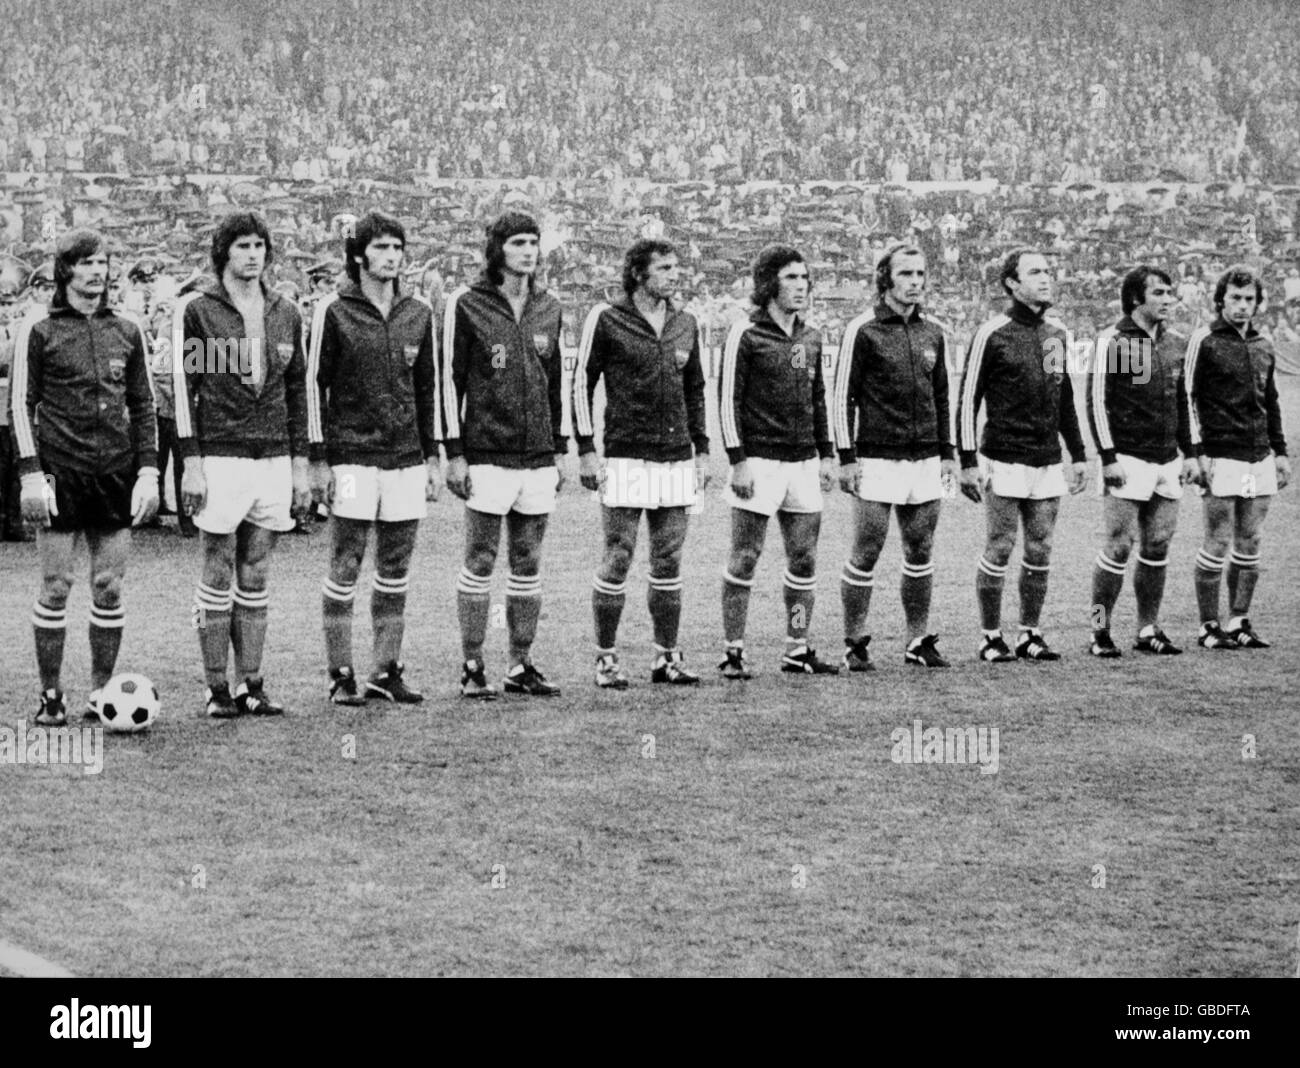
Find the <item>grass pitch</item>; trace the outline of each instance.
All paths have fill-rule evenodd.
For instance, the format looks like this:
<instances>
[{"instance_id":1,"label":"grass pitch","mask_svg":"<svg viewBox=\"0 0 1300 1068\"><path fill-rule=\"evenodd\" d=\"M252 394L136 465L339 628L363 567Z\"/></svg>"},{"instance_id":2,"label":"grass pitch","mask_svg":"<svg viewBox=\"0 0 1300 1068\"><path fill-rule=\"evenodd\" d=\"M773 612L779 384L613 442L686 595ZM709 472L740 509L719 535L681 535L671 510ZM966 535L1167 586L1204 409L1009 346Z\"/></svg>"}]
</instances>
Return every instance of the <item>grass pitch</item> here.
<instances>
[{"instance_id":1,"label":"grass pitch","mask_svg":"<svg viewBox=\"0 0 1300 1068\"><path fill-rule=\"evenodd\" d=\"M162 532L138 534L127 585L128 622L119 667L150 674L163 694L163 717L145 736L107 736L101 775L61 766L0 765L0 937L83 975L774 974L898 975L1277 976L1295 973L1300 875L1300 742L1296 672L1300 611L1296 487L1281 493L1267 522L1254 620L1273 650L1215 654L1196 648L1191 569L1201 530L1199 498L1188 495L1171 557L1163 621L1186 655L1152 660L1127 652L1134 609L1128 581L1115 628L1126 657L1104 664L1087 657L1090 570L1100 541L1101 503L1094 493L1063 501L1044 627L1065 658L1059 665L977 664L974 565L983 541L983 510L961 499L946 503L937 536L934 620L953 669L927 673L903 665L896 531L879 565L872 614L876 674L810 679L781 675L780 541L773 531L753 595L749 645L758 678L725 684L713 669L720 647L719 589L730 521L716 484L689 534L682 638L688 663L705 675L698 691L650 687L643 543L631 578L620 648L634 688L616 695L591 686L590 577L599 552L598 506L575 485L562 496L544 552L544 610L535 659L565 693L555 700L460 703L453 585L461 554L461 504L446 495L422 529L408 607L407 676L428 695L424 706L339 709L327 704L318 595L326 564L326 534L282 538L271 572L272 612L265 667L269 690L291 706L284 720L204 721L199 653L189 622L198 546ZM37 691L29 618L37 583L34 545L0 546L0 643L5 667L0 726L30 716ZM893 763L892 731L925 726L998 728L999 766ZM848 548L849 501L836 492L824 520L815 640L828 655L840 651L838 572ZM86 697L88 588L81 574L71 602L65 685L74 711ZM1300 382L1283 382L1288 427L1300 427ZM490 671L504 670L504 630L489 633ZM365 597L357 608L357 653L369 648ZM1015 624L1014 581L1008 583L1005 618Z\"/></svg>"}]
</instances>

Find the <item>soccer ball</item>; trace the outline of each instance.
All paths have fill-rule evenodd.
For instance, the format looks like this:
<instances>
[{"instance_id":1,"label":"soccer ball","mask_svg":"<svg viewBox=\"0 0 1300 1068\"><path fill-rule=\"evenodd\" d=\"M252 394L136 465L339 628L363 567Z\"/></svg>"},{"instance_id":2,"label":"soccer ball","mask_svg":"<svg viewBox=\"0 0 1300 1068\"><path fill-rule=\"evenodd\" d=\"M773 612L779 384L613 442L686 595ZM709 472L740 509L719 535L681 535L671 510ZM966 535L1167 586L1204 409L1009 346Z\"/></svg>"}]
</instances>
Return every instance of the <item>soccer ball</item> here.
<instances>
[{"instance_id":1,"label":"soccer ball","mask_svg":"<svg viewBox=\"0 0 1300 1068\"><path fill-rule=\"evenodd\" d=\"M147 729L157 717L160 711L160 701L156 686L146 677L137 673L125 673L114 676L102 689L99 704L100 720L103 728L111 732L135 732Z\"/></svg>"}]
</instances>

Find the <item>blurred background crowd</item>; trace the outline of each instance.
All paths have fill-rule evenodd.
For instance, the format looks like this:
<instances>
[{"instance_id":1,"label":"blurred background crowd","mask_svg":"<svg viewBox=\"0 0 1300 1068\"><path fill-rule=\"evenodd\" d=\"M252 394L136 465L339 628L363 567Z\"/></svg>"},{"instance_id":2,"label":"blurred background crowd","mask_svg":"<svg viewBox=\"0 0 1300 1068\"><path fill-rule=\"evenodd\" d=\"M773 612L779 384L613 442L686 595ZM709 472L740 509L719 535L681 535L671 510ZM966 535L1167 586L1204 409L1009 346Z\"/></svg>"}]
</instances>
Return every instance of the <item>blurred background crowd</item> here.
<instances>
[{"instance_id":1,"label":"blurred background crowd","mask_svg":"<svg viewBox=\"0 0 1300 1068\"><path fill-rule=\"evenodd\" d=\"M542 223L546 281L564 303L572 330L592 303L616 291L623 250L640 235L676 241L687 269L684 295L715 343L744 308L749 264L761 245L779 239L803 249L814 269L815 320L834 344L844 324L875 298L868 285L875 258L894 241L915 241L929 254L932 311L950 326L957 350L1000 300L995 267L1010 246L1027 243L1048 252L1057 275L1060 314L1084 338L1118 317L1118 278L1136 262L1158 262L1177 277L1183 329L1212 315L1207 293L1224 265L1246 260L1264 271L1269 301L1262 325L1274 336L1284 368L1300 371L1300 246L1294 229L1300 183L1300 5L1281 0L1257 3L973 0L808 0L794 7L767 0L653 0L628 8L585 0L425 0L237 0L208 8L173 0L0 1L0 327L50 292L48 258L58 233L77 224L105 229L116 243L115 300L160 322L178 285L205 265L214 220L227 211L253 207L270 219L276 244L275 282L305 304L336 281L346 219L378 206L406 221L411 282L433 299L477 274L485 223L507 206L533 211Z\"/></svg>"}]
</instances>

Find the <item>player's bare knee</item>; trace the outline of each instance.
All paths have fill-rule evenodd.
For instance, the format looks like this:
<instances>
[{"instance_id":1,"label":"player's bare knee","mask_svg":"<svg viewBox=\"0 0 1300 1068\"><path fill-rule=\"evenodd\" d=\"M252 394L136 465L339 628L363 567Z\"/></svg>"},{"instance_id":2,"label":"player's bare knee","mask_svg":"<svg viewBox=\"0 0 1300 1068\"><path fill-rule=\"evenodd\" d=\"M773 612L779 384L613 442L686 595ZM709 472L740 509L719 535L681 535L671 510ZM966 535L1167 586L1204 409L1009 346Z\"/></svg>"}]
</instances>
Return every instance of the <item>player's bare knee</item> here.
<instances>
[{"instance_id":1,"label":"player's bare knee","mask_svg":"<svg viewBox=\"0 0 1300 1068\"><path fill-rule=\"evenodd\" d=\"M1052 542L1050 538L1027 538L1025 541L1023 557L1025 563L1039 567L1044 567L1050 564Z\"/></svg>"},{"instance_id":2,"label":"player's bare knee","mask_svg":"<svg viewBox=\"0 0 1300 1068\"><path fill-rule=\"evenodd\" d=\"M234 573L234 544L205 538L203 569L203 583L211 588L222 590L230 588Z\"/></svg>"},{"instance_id":3,"label":"player's bare knee","mask_svg":"<svg viewBox=\"0 0 1300 1068\"><path fill-rule=\"evenodd\" d=\"M121 573L115 570L105 570L92 575L91 582L92 599L94 604L102 608L114 608L121 604L123 577Z\"/></svg>"},{"instance_id":4,"label":"player's bare knee","mask_svg":"<svg viewBox=\"0 0 1300 1068\"><path fill-rule=\"evenodd\" d=\"M332 582L347 586L355 584L358 580L362 561L360 553L349 552L337 553L332 557L329 576Z\"/></svg>"},{"instance_id":5,"label":"player's bare knee","mask_svg":"<svg viewBox=\"0 0 1300 1068\"><path fill-rule=\"evenodd\" d=\"M381 577L391 579L400 579L406 576L410 568L411 547L406 545L386 546L376 554L376 571Z\"/></svg>"},{"instance_id":6,"label":"player's bare knee","mask_svg":"<svg viewBox=\"0 0 1300 1068\"><path fill-rule=\"evenodd\" d=\"M238 583L239 588L246 593L262 592L267 587L268 570L267 561L263 559L255 564L241 563L237 569Z\"/></svg>"},{"instance_id":7,"label":"player's bare knee","mask_svg":"<svg viewBox=\"0 0 1300 1068\"><path fill-rule=\"evenodd\" d=\"M509 556L510 570L512 574L522 577L529 577L537 575L540 570L540 545L528 545L511 545Z\"/></svg>"},{"instance_id":8,"label":"player's bare knee","mask_svg":"<svg viewBox=\"0 0 1300 1068\"><path fill-rule=\"evenodd\" d=\"M60 609L65 608L74 580L74 576L71 572L55 571L43 575L40 599L41 603L49 608Z\"/></svg>"},{"instance_id":9,"label":"player's bare knee","mask_svg":"<svg viewBox=\"0 0 1300 1068\"><path fill-rule=\"evenodd\" d=\"M1222 558L1228 553L1230 539L1226 532L1221 535L1216 532L1207 530L1202 545L1202 549L1205 554L1214 558Z\"/></svg>"},{"instance_id":10,"label":"player's bare knee","mask_svg":"<svg viewBox=\"0 0 1300 1068\"><path fill-rule=\"evenodd\" d=\"M1015 540L1014 535L993 537L988 540L983 553L985 559L990 563L1001 567L1007 565L1014 548ZM1026 548L1026 556L1028 556L1028 542Z\"/></svg>"},{"instance_id":11,"label":"player's bare knee","mask_svg":"<svg viewBox=\"0 0 1300 1068\"><path fill-rule=\"evenodd\" d=\"M1233 551L1240 554L1250 556L1257 555L1260 550L1261 539L1258 533L1248 537L1243 537L1239 536L1234 538L1232 544Z\"/></svg>"},{"instance_id":12,"label":"player's bare knee","mask_svg":"<svg viewBox=\"0 0 1300 1068\"><path fill-rule=\"evenodd\" d=\"M599 577L604 581L616 584L624 582L630 569L633 554L631 547L625 544L615 541L606 543L604 554L599 571Z\"/></svg>"},{"instance_id":13,"label":"player's bare knee","mask_svg":"<svg viewBox=\"0 0 1300 1068\"><path fill-rule=\"evenodd\" d=\"M682 555L681 550L677 549L676 551L659 554L652 554L650 560L650 571L651 577L658 579L674 578L679 575Z\"/></svg>"},{"instance_id":14,"label":"player's bare knee","mask_svg":"<svg viewBox=\"0 0 1300 1068\"><path fill-rule=\"evenodd\" d=\"M905 540L903 548L904 559L909 564L915 566L925 565L930 562L933 550L933 537L927 534Z\"/></svg>"},{"instance_id":15,"label":"player's bare knee","mask_svg":"<svg viewBox=\"0 0 1300 1068\"><path fill-rule=\"evenodd\" d=\"M787 560L787 570L794 576L800 578L810 578L814 576L816 571L816 550L812 547L806 547L791 551Z\"/></svg>"},{"instance_id":16,"label":"player's bare knee","mask_svg":"<svg viewBox=\"0 0 1300 1068\"><path fill-rule=\"evenodd\" d=\"M1133 537L1125 531L1124 533L1113 533L1108 537L1106 545L1106 556L1116 563L1123 564L1128 560L1131 554L1133 545ZM1150 555L1144 551L1144 555Z\"/></svg>"},{"instance_id":17,"label":"player's bare knee","mask_svg":"<svg viewBox=\"0 0 1300 1068\"><path fill-rule=\"evenodd\" d=\"M760 557L760 553L755 547L733 548L728 566L729 573L738 578L746 580L752 579Z\"/></svg>"},{"instance_id":18,"label":"player's bare knee","mask_svg":"<svg viewBox=\"0 0 1300 1068\"><path fill-rule=\"evenodd\" d=\"M496 564L497 552L496 547L482 546L468 548L466 553L464 565L466 570L477 577L486 577L492 574Z\"/></svg>"},{"instance_id":19,"label":"player's bare knee","mask_svg":"<svg viewBox=\"0 0 1300 1068\"><path fill-rule=\"evenodd\" d=\"M1144 558L1150 560L1163 560L1167 558L1170 549L1171 537L1166 535L1148 534L1142 538L1140 546L1140 555ZM1120 562L1127 558L1112 557Z\"/></svg>"}]
</instances>

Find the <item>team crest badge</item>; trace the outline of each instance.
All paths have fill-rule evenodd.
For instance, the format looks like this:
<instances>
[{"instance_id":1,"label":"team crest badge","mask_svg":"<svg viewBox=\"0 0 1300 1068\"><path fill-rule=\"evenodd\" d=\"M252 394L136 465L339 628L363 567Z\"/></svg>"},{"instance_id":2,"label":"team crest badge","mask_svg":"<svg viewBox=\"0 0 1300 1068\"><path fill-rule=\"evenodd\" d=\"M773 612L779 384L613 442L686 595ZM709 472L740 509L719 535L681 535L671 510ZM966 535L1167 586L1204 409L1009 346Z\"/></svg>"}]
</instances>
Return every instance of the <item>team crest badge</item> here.
<instances>
[{"instance_id":1,"label":"team crest badge","mask_svg":"<svg viewBox=\"0 0 1300 1068\"><path fill-rule=\"evenodd\" d=\"M124 380L126 363L125 359L109 359L109 375L112 382L116 383L120 383Z\"/></svg>"},{"instance_id":2,"label":"team crest badge","mask_svg":"<svg viewBox=\"0 0 1300 1068\"><path fill-rule=\"evenodd\" d=\"M933 371L937 361L937 351L932 348L928 348L923 351L922 358L922 366L927 373Z\"/></svg>"},{"instance_id":3,"label":"team crest badge","mask_svg":"<svg viewBox=\"0 0 1300 1068\"><path fill-rule=\"evenodd\" d=\"M277 343L277 352L280 358L287 363L293 358L293 345L290 343Z\"/></svg>"},{"instance_id":4,"label":"team crest badge","mask_svg":"<svg viewBox=\"0 0 1300 1068\"><path fill-rule=\"evenodd\" d=\"M678 371L683 370L689 360L690 354L688 350L677 349L675 352L675 365Z\"/></svg>"},{"instance_id":5,"label":"team crest badge","mask_svg":"<svg viewBox=\"0 0 1300 1068\"><path fill-rule=\"evenodd\" d=\"M533 341L537 355L540 357L544 356L550 347L550 340L548 335L544 333L535 333L533 336Z\"/></svg>"},{"instance_id":6,"label":"team crest badge","mask_svg":"<svg viewBox=\"0 0 1300 1068\"><path fill-rule=\"evenodd\" d=\"M417 358L419 349L417 345L404 345L403 349L406 366L409 368L413 366Z\"/></svg>"}]
</instances>

